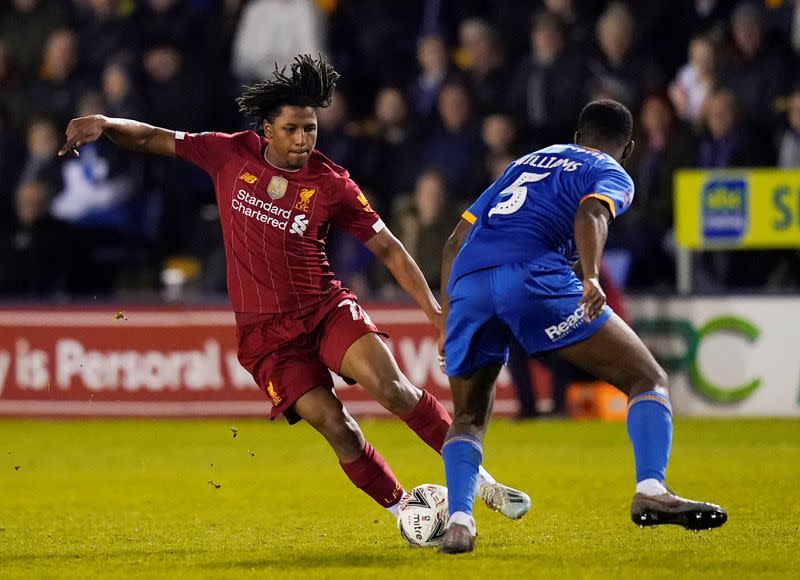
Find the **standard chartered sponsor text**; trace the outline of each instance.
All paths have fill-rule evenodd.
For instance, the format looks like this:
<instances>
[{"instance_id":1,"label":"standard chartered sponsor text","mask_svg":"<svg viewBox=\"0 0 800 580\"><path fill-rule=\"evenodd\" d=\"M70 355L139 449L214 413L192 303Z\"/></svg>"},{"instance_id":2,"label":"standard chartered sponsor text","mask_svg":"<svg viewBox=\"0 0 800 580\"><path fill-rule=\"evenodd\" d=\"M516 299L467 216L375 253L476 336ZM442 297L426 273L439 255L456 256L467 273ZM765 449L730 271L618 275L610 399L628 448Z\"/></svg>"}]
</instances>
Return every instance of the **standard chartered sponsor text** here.
<instances>
[{"instance_id":1,"label":"standard chartered sponsor text","mask_svg":"<svg viewBox=\"0 0 800 580\"><path fill-rule=\"evenodd\" d=\"M240 189L232 200L232 208L237 211L249 217L277 228L281 230L286 230L288 222L291 216L291 211L278 207L271 202L260 199L250 194L245 189Z\"/></svg>"}]
</instances>

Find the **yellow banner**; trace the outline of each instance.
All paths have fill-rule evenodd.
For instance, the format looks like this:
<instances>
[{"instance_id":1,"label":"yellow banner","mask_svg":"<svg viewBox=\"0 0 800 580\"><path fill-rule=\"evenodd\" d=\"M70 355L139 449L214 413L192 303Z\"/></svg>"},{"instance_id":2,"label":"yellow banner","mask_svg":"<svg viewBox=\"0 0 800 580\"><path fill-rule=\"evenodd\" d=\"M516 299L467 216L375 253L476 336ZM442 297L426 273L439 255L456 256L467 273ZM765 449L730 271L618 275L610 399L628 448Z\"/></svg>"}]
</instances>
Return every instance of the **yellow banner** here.
<instances>
[{"instance_id":1,"label":"yellow banner","mask_svg":"<svg viewBox=\"0 0 800 580\"><path fill-rule=\"evenodd\" d=\"M756 248L765 249L800 248L800 170L755 169L709 171L691 170L676 171L674 182L674 208L676 241L679 246L689 249L739 249Z\"/></svg>"}]
</instances>

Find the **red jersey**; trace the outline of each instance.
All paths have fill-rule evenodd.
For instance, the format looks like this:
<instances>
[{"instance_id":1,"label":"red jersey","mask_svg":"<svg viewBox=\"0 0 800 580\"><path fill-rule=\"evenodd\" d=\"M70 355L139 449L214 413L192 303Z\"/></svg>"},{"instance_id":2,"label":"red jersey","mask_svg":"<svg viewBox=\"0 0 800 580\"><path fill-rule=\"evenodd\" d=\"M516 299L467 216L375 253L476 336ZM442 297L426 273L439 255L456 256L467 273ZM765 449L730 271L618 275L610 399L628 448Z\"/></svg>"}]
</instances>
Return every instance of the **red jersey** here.
<instances>
[{"instance_id":1,"label":"red jersey","mask_svg":"<svg viewBox=\"0 0 800 580\"><path fill-rule=\"evenodd\" d=\"M284 314L313 307L342 286L334 277L325 250L325 239L331 224L342 227L362 242L366 242L384 227L383 222L345 170L314 149L303 168L293 171L276 168L265 159L267 141L251 131L233 134L213 133L189 134L176 131L176 155L204 169L214 182L226 253L227 287L234 311L238 313Z\"/></svg>"}]
</instances>

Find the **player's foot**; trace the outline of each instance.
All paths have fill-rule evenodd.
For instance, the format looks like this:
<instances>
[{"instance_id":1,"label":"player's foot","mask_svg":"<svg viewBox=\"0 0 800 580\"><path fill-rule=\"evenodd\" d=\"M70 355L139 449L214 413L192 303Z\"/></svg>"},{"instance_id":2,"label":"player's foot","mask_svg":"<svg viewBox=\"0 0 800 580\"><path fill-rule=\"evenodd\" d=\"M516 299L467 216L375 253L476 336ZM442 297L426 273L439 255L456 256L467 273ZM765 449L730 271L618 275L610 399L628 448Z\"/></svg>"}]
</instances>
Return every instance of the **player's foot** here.
<instances>
[{"instance_id":1,"label":"player's foot","mask_svg":"<svg viewBox=\"0 0 800 580\"><path fill-rule=\"evenodd\" d=\"M448 527L445 535L438 549L439 553L448 554L453 554L469 552L473 551L476 539L476 534L471 533L467 525L452 523Z\"/></svg>"},{"instance_id":2,"label":"player's foot","mask_svg":"<svg viewBox=\"0 0 800 580\"><path fill-rule=\"evenodd\" d=\"M501 484L496 482L491 483L487 482L483 482L479 485L478 494L489 509L497 511L506 517L513 520L521 519L531 508L531 501L528 495L520 491Z\"/></svg>"},{"instance_id":3,"label":"player's foot","mask_svg":"<svg viewBox=\"0 0 800 580\"><path fill-rule=\"evenodd\" d=\"M727 520L727 512L720 506L712 503L695 501L683 498L669 490L667 492L657 495L645 495L641 493L635 493L631 506L631 517L634 523L640 526L654 526L666 524L675 524L694 531L712 529L722 526Z\"/></svg>"}]
</instances>

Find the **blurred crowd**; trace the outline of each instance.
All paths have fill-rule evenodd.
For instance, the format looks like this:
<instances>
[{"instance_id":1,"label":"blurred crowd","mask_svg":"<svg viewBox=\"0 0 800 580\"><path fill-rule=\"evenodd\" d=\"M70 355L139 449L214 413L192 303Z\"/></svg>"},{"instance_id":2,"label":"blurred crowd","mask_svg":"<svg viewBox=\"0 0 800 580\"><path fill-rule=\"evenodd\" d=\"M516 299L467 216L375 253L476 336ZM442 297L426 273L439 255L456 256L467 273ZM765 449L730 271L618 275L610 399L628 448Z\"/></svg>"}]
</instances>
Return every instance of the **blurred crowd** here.
<instances>
[{"instance_id":1,"label":"blurred crowd","mask_svg":"<svg viewBox=\"0 0 800 580\"><path fill-rule=\"evenodd\" d=\"M635 116L637 149L627 168L636 182L635 206L611 228L608 268L611 278L628 291L671 292L675 286L672 199L674 169L762 166L800 167L800 2L699 0L607 1L595 0L0 0L0 294L6 299L154 296L178 299L224 293L225 269L211 181L203 173L178 160L145 158L120 151L105 139L83 147L79 158L56 157L69 118L96 113L131 118L173 129L234 131L248 128L233 104L243 85L260 79L299 52L327 54L343 77L330 107L319 111L319 149L349 170L420 265L432 286L438 286L441 248L465 207L521 153L556 142L570 142L580 108L590 99L609 96L629 105ZM743 287L786 291L800 287L798 251L707 253L696 261L697 288L711 292ZM364 248L345 235L333 235L328 246L336 272L366 298L396 298L397 289Z\"/></svg>"}]
</instances>

